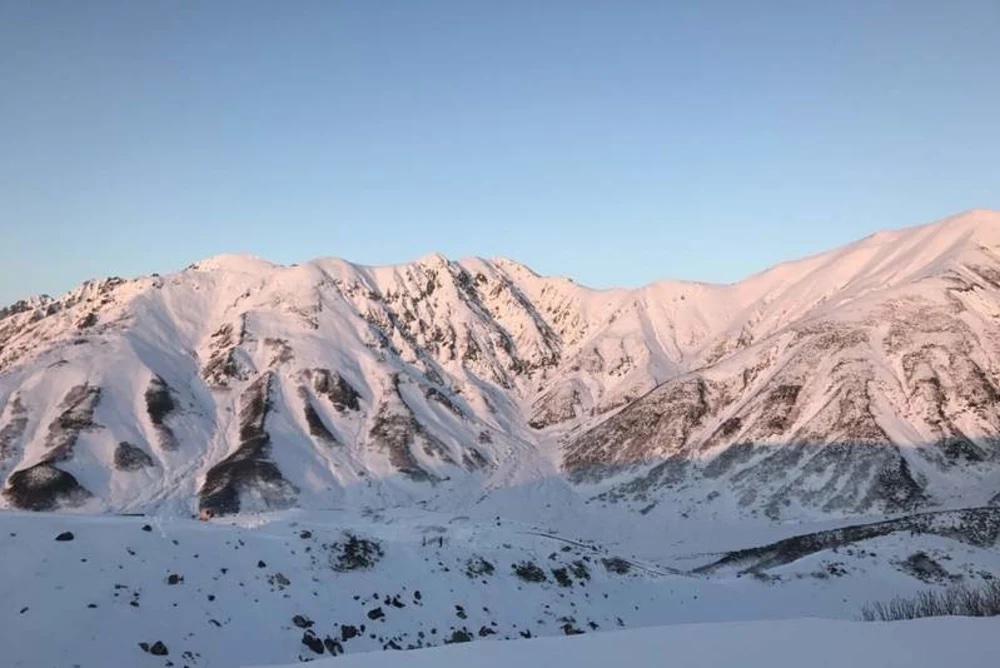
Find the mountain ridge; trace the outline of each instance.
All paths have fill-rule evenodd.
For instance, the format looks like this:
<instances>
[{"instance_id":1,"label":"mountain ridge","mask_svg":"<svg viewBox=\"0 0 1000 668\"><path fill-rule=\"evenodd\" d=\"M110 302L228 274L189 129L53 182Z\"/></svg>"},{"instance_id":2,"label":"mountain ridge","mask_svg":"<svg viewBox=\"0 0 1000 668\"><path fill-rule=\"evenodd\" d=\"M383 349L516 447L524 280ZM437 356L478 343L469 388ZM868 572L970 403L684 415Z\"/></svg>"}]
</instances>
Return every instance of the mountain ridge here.
<instances>
[{"instance_id":1,"label":"mountain ridge","mask_svg":"<svg viewBox=\"0 0 1000 668\"><path fill-rule=\"evenodd\" d=\"M512 485L552 478L565 496L581 503L618 503L647 513L669 501L681 512L762 513L776 519L807 513L901 512L971 494L978 503L994 483L1000 420L995 413L1000 333L993 322L1000 308L1000 214L978 209L928 225L880 233L826 253L783 264L729 285L663 281L632 289L593 290L566 278L541 276L510 259L452 261L433 253L410 263L373 268L329 257L287 267L245 255L214 255L172 275L90 281L58 298L25 300L0 312L0 474L6 478L4 502L16 507L231 512L299 505L428 503L454 507ZM912 454L945 444L961 453L936 463ZM812 376L816 368L828 370L825 385ZM760 468L778 450L787 458ZM840 483L817 482L839 471Z\"/></svg>"}]
</instances>

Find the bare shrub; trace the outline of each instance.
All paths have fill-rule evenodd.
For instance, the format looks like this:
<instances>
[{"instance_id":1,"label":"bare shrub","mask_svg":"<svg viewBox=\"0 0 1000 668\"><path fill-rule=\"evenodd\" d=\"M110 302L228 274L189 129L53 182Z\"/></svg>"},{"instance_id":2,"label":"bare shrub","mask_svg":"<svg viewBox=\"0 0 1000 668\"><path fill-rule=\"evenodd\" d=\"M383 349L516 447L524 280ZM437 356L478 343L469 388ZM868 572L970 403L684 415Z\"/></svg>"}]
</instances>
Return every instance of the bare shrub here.
<instances>
[{"instance_id":1,"label":"bare shrub","mask_svg":"<svg viewBox=\"0 0 1000 668\"><path fill-rule=\"evenodd\" d=\"M865 621L892 621L941 616L958 616L985 617L1000 616L1000 581L991 581L978 588L962 585L956 585L944 590L925 590L912 597L898 597L886 602L871 602L862 607L861 619Z\"/></svg>"}]
</instances>

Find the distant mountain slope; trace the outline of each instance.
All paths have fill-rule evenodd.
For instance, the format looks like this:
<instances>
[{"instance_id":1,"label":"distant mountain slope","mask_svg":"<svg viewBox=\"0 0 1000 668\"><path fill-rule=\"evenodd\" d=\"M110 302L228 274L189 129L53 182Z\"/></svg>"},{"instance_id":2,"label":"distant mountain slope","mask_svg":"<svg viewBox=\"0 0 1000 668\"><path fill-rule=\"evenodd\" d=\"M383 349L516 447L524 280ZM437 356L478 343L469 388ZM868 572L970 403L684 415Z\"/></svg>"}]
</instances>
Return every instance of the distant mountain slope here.
<instances>
[{"instance_id":1,"label":"distant mountain slope","mask_svg":"<svg viewBox=\"0 0 1000 668\"><path fill-rule=\"evenodd\" d=\"M458 509L499 489L551 483L583 501L624 504L646 512L765 514L772 517L902 511L935 504L984 503L1000 492L1000 387L996 379L1000 361L1000 213L976 211L922 227L881 233L835 251L782 265L730 286L665 281L634 290L590 290L567 279L543 277L508 259L450 261L438 255L392 267L365 267L330 258L288 267L241 255L212 257L172 275L92 281L57 299L39 297L0 310L0 473L5 479L3 503L17 508L226 513L289 507L379 507L418 502Z\"/></svg>"},{"instance_id":2,"label":"distant mountain slope","mask_svg":"<svg viewBox=\"0 0 1000 668\"><path fill-rule=\"evenodd\" d=\"M738 337L724 338L700 367L673 378L590 431L572 437L566 447L566 467L577 480L607 480L624 471L643 472L613 485L603 494L605 499L628 500L643 506L672 497L670 490L689 489L709 502L716 499L777 518L806 507L833 513L899 512L934 503L986 503L1000 491L997 463L1000 458L1000 327L1000 216L978 212L930 226L876 235L840 251L770 271L749 281L768 281L773 271L788 277L788 282L744 324Z\"/></svg>"}]
</instances>

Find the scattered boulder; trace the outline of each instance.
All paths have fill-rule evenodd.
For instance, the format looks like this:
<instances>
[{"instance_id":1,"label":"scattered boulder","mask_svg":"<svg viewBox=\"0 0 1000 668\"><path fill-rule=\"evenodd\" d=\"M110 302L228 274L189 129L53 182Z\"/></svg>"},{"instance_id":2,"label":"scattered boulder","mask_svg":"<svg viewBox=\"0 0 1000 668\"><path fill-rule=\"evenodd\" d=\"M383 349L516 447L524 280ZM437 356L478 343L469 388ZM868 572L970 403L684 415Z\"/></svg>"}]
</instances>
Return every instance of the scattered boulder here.
<instances>
[{"instance_id":1,"label":"scattered boulder","mask_svg":"<svg viewBox=\"0 0 1000 668\"><path fill-rule=\"evenodd\" d=\"M314 624L314 622L308 618L302 615L295 615L292 619L292 623L299 628L306 629L311 628Z\"/></svg>"},{"instance_id":2,"label":"scattered boulder","mask_svg":"<svg viewBox=\"0 0 1000 668\"><path fill-rule=\"evenodd\" d=\"M322 654L325 649L323 640L318 637L312 630L307 630L303 634L301 643L305 645L316 654Z\"/></svg>"},{"instance_id":3,"label":"scattered boulder","mask_svg":"<svg viewBox=\"0 0 1000 668\"><path fill-rule=\"evenodd\" d=\"M327 635L323 640L323 643L327 651L333 656L337 656L344 653L343 644Z\"/></svg>"},{"instance_id":4,"label":"scattered boulder","mask_svg":"<svg viewBox=\"0 0 1000 668\"><path fill-rule=\"evenodd\" d=\"M56 541L61 542L74 541L75 537L73 533L69 531L65 531L57 535L55 538Z\"/></svg>"},{"instance_id":5,"label":"scattered boulder","mask_svg":"<svg viewBox=\"0 0 1000 668\"><path fill-rule=\"evenodd\" d=\"M157 656L167 656L169 653L167 646L161 641L156 641L151 645L146 642L141 642L137 645L145 652Z\"/></svg>"}]
</instances>

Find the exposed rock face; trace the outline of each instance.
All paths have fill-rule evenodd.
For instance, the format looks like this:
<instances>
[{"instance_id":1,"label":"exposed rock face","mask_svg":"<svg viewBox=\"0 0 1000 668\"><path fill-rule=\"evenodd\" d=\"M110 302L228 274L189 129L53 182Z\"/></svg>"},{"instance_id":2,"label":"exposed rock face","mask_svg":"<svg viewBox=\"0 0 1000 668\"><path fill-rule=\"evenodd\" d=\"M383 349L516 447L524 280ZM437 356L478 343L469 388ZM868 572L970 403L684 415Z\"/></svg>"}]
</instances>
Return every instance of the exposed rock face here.
<instances>
[{"instance_id":1,"label":"exposed rock face","mask_svg":"<svg viewBox=\"0 0 1000 668\"><path fill-rule=\"evenodd\" d=\"M171 451L177 447L176 438L167 421L176 412L177 406L170 389L166 382L158 376L154 376L150 381L145 393L145 400L148 416L157 433L161 447Z\"/></svg>"},{"instance_id":2,"label":"exposed rock face","mask_svg":"<svg viewBox=\"0 0 1000 668\"><path fill-rule=\"evenodd\" d=\"M74 476L48 463L42 463L34 466L16 471L10 475L3 493L12 505L25 510L44 511L54 510L63 507L77 507L86 502L92 495L81 486Z\"/></svg>"},{"instance_id":3,"label":"exposed rock face","mask_svg":"<svg viewBox=\"0 0 1000 668\"><path fill-rule=\"evenodd\" d=\"M297 491L282 475L278 468L270 458L271 440L266 428L266 418L272 406L272 375L268 373L262 375L244 391L240 401L239 426L240 445L235 451L209 470L200 493L199 510L215 516L238 513L245 499L252 497L258 499L266 509L280 509L293 505Z\"/></svg>"},{"instance_id":4,"label":"exposed rock face","mask_svg":"<svg viewBox=\"0 0 1000 668\"><path fill-rule=\"evenodd\" d=\"M932 480L956 469L1000 460L996 436L1000 431L999 392L979 359L996 368L995 348L985 348L969 326L942 307L914 298L877 304L846 322L819 322L770 338L692 376L673 379L588 432L569 441L564 462L578 480L602 479L625 468L635 470L638 477L605 493L606 497L648 504L656 490L708 479L721 481L742 507L756 507L777 520L790 508L815 508L827 513L905 512L930 502L934 492Z\"/></svg>"},{"instance_id":5,"label":"exposed rock face","mask_svg":"<svg viewBox=\"0 0 1000 668\"><path fill-rule=\"evenodd\" d=\"M114 458L114 465L117 470L124 471L136 471L155 465L154 461L148 454L138 447L125 441L121 441L115 449Z\"/></svg>"},{"instance_id":6,"label":"exposed rock face","mask_svg":"<svg viewBox=\"0 0 1000 668\"><path fill-rule=\"evenodd\" d=\"M24 434L28 424L28 419L26 407L21 402L19 397L15 396L8 406L6 422L0 430L0 465L13 454L15 448Z\"/></svg>"},{"instance_id":7,"label":"exposed rock face","mask_svg":"<svg viewBox=\"0 0 1000 668\"><path fill-rule=\"evenodd\" d=\"M82 384L71 388L64 397L60 407L61 413L49 426L45 442L49 452L49 458L53 460L67 459L71 457L73 448L81 432L99 428L93 419L95 409L100 398L101 391L99 387Z\"/></svg>"},{"instance_id":8,"label":"exposed rock face","mask_svg":"<svg viewBox=\"0 0 1000 668\"><path fill-rule=\"evenodd\" d=\"M995 483L1000 452L1000 214L974 212L920 228L879 234L836 251L780 266L728 287L666 281L634 290L593 291L566 279L542 277L509 259L450 261L437 255L394 267L362 267L332 258L284 268L255 258L224 256L204 260L172 276L90 282L62 297L25 300L0 311L0 473L6 480L5 504L59 507L90 495L94 508L140 512L181 497L193 510L225 514L253 508L422 503L451 508L504 487L546 481L593 503L620 503L639 512L735 513L775 518L879 512L897 513L941 503L986 503L1000 495Z\"/></svg>"},{"instance_id":9,"label":"exposed rock face","mask_svg":"<svg viewBox=\"0 0 1000 668\"><path fill-rule=\"evenodd\" d=\"M360 407L360 394L340 375L332 372L328 369L310 369L307 375L312 381L314 390L320 395L329 400L336 410L342 412L348 410L358 411Z\"/></svg>"}]
</instances>

